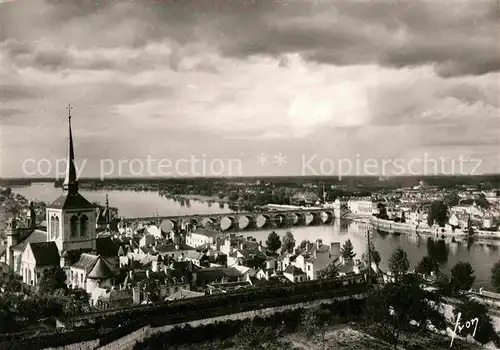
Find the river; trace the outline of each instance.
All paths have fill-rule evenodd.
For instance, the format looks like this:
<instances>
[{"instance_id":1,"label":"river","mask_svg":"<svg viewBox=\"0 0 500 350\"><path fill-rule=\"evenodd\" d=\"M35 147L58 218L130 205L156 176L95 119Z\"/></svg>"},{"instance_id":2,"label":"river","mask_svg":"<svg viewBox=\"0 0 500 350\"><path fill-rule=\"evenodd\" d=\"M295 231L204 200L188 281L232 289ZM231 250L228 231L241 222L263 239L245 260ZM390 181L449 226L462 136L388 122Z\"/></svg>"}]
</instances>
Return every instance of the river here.
<instances>
[{"instance_id":1,"label":"river","mask_svg":"<svg viewBox=\"0 0 500 350\"><path fill-rule=\"evenodd\" d=\"M119 216L130 217L152 216L157 214L161 215L228 213L232 211L226 206L222 208L217 203L210 204L191 200L188 205L160 196L157 192L111 191L90 191L80 190L81 194L90 201L104 203L106 194L108 194L110 205L119 208ZM442 269L447 272L459 261L470 262L475 271L476 279L474 288L483 287L491 290L490 275L491 268L496 261L500 260L500 242L493 241L488 244L481 244L453 243L446 241L447 250L442 257ZM303 240L315 241L317 239L322 239L323 243L338 242L344 243L347 239L351 240L358 258L366 251L366 235L367 225L361 223L336 220L331 225L299 227L275 230L280 236L284 236L287 231L292 231L298 245ZM405 235L397 236L391 235L383 236L374 232L373 237L374 245L382 257L381 268L387 268L389 256L400 245L407 253L411 267L415 266L422 257L428 254L427 238L423 238ZM52 183L34 183L30 186L13 188L13 191L21 194L29 199L39 200L49 203L55 200L61 194L61 189L55 188ZM265 242L270 229L256 231L240 232L245 235L254 237L259 241Z\"/></svg>"}]
</instances>

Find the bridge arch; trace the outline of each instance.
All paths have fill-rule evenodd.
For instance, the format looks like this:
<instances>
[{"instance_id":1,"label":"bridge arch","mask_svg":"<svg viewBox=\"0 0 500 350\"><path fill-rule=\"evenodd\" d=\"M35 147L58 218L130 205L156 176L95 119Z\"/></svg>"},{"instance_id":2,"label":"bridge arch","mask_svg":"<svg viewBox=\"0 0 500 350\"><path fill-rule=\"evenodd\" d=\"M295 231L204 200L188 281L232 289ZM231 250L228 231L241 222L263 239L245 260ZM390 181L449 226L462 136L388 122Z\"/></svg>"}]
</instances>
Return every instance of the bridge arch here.
<instances>
[{"instance_id":1,"label":"bridge arch","mask_svg":"<svg viewBox=\"0 0 500 350\"><path fill-rule=\"evenodd\" d=\"M257 228L261 229L262 228L266 228L270 226L271 224L271 218L269 215L265 214L261 214L257 216L256 223Z\"/></svg>"},{"instance_id":2,"label":"bridge arch","mask_svg":"<svg viewBox=\"0 0 500 350\"><path fill-rule=\"evenodd\" d=\"M169 233L173 232L174 230L178 228L179 222L178 220L170 219L163 219L160 225L161 232L162 231L168 234Z\"/></svg>"},{"instance_id":3,"label":"bridge arch","mask_svg":"<svg viewBox=\"0 0 500 350\"><path fill-rule=\"evenodd\" d=\"M291 213L291 224L295 226L300 226L305 224L305 222L306 218L304 213L300 212L294 212L296 213Z\"/></svg>"},{"instance_id":4,"label":"bridge arch","mask_svg":"<svg viewBox=\"0 0 500 350\"><path fill-rule=\"evenodd\" d=\"M250 229L256 226L256 221L254 217L250 215L243 215L238 218L238 227L243 230L246 229Z\"/></svg>"},{"instance_id":5,"label":"bridge arch","mask_svg":"<svg viewBox=\"0 0 500 350\"><path fill-rule=\"evenodd\" d=\"M205 228L210 228L214 227L217 223L217 220L214 218L210 217L206 217L201 220L201 226Z\"/></svg>"},{"instance_id":6,"label":"bridge arch","mask_svg":"<svg viewBox=\"0 0 500 350\"><path fill-rule=\"evenodd\" d=\"M334 221L335 218L334 213L333 211L324 211L320 213L322 223L324 224L328 224Z\"/></svg>"},{"instance_id":7,"label":"bridge arch","mask_svg":"<svg viewBox=\"0 0 500 350\"><path fill-rule=\"evenodd\" d=\"M286 214L282 213L277 213L279 214L274 214L272 217L272 221L276 227L281 227L285 226L288 222L288 218L287 218Z\"/></svg>"},{"instance_id":8,"label":"bridge arch","mask_svg":"<svg viewBox=\"0 0 500 350\"><path fill-rule=\"evenodd\" d=\"M235 227L236 221L235 217L229 216L225 216L221 218L220 223L220 227L221 231L226 231L231 229Z\"/></svg>"}]
</instances>

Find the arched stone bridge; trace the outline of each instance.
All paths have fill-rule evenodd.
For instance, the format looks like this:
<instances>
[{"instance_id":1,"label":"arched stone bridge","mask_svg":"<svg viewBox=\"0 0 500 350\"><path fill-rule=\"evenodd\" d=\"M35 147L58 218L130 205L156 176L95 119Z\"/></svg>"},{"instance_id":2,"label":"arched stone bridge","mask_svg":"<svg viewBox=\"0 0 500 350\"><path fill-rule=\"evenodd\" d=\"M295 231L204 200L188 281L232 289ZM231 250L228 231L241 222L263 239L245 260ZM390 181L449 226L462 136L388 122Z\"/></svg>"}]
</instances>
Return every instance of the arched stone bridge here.
<instances>
[{"instance_id":1,"label":"arched stone bridge","mask_svg":"<svg viewBox=\"0 0 500 350\"><path fill-rule=\"evenodd\" d=\"M204 214L169 216L125 218L122 219L123 224L142 223L154 223L161 226L164 231L170 227L170 230L188 225L195 225L198 227L204 227L219 228L223 231L234 230L250 230L270 228L281 228L293 226L301 226L330 224L336 217L334 209L329 209L313 208L315 209L291 210L281 210L261 212L241 212L218 214Z\"/></svg>"}]
</instances>

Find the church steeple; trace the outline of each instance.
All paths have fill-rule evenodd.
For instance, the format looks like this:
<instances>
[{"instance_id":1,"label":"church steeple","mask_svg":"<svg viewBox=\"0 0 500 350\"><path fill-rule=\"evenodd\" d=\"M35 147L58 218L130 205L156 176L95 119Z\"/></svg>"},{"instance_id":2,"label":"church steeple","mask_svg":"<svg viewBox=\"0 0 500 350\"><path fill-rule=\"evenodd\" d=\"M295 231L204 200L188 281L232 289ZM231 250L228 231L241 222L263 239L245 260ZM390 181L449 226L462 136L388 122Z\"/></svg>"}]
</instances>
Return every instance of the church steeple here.
<instances>
[{"instance_id":1,"label":"church steeple","mask_svg":"<svg viewBox=\"0 0 500 350\"><path fill-rule=\"evenodd\" d=\"M76 179L76 170L74 160L74 154L72 134L71 125L71 109L73 108L69 104L67 108L68 110L69 136L68 141L67 167L66 170L65 179L63 183L63 189L70 194L76 194L78 191L78 183Z\"/></svg>"},{"instance_id":2,"label":"church steeple","mask_svg":"<svg viewBox=\"0 0 500 350\"><path fill-rule=\"evenodd\" d=\"M106 212L106 224L109 225L110 221L109 203L108 195L107 193L106 196L106 210L105 208Z\"/></svg>"}]
</instances>

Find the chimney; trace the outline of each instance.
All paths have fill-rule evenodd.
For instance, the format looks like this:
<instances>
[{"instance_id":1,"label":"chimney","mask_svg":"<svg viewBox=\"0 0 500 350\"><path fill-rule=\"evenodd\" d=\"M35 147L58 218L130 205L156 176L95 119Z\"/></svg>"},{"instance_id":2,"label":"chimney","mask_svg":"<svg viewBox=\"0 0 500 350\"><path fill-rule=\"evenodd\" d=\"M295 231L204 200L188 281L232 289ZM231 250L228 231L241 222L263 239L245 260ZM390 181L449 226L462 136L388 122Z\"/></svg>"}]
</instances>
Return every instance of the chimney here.
<instances>
[{"instance_id":1,"label":"chimney","mask_svg":"<svg viewBox=\"0 0 500 350\"><path fill-rule=\"evenodd\" d=\"M316 245L319 250L320 246L321 248L322 242L319 238L316 242Z\"/></svg>"},{"instance_id":2,"label":"chimney","mask_svg":"<svg viewBox=\"0 0 500 350\"><path fill-rule=\"evenodd\" d=\"M330 254L333 256L340 256L340 242L332 242L330 245Z\"/></svg>"},{"instance_id":3,"label":"chimney","mask_svg":"<svg viewBox=\"0 0 500 350\"><path fill-rule=\"evenodd\" d=\"M245 243L241 242L239 244L239 249L242 250L244 249L244 244Z\"/></svg>"},{"instance_id":4,"label":"chimney","mask_svg":"<svg viewBox=\"0 0 500 350\"><path fill-rule=\"evenodd\" d=\"M135 304L140 304L141 300L141 291L139 287L137 286L136 286L132 288L132 292L133 302Z\"/></svg>"},{"instance_id":5,"label":"chimney","mask_svg":"<svg viewBox=\"0 0 500 350\"><path fill-rule=\"evenodd\" d=\"M311 244L308 242L307 242L305 247L306 251L309 251L311 248Z\"/></svg>"}]
</instances>

